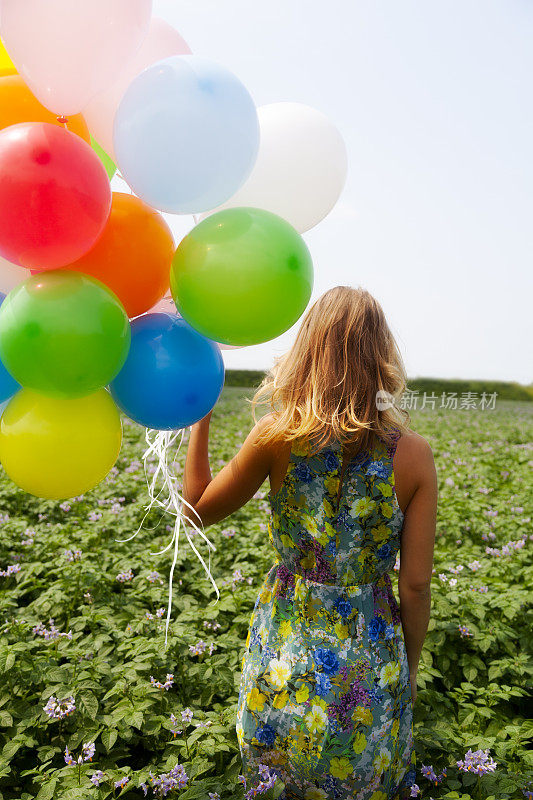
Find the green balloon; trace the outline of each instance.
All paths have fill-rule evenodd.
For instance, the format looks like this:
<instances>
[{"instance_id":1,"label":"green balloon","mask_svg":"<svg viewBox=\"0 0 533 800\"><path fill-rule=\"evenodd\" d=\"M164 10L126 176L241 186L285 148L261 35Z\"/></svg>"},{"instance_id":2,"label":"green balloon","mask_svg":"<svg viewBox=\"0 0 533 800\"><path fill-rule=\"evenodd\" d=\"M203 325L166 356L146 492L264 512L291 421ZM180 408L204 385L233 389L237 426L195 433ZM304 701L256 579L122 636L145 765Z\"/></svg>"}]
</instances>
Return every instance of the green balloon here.
<instances>
[{"instance_id":1,"label":"green balloon","mask_svg":"<svg viewBox=\"0 0 533 800\"><path fill-rule=\"evenodd\" d=\"M117 169L116 165L114 162L104 149L97 142L91 134L91 146L102 162L105 168L110 181L115 174Z\"/></svg>"},{"instance_id":2,"label":"green balloon","mask_svg":"<svg viewBox=\"0 0 533 800\"><path fill-rule=\"evenodd\" d=\"M0 306L0 358L7 369L22 386L48 396L63 397L81 397L104 387L118 374L129 352L131 331L126 311L114 293L98 280L78 272L67 270L55 270L35 275L13 289Z\"/></svg>"},{"instance_id":3,"label":"green balloon","mask_svg":"<svg viewBox=\"0 0 533 800\"><path fill-rule=\"evenodd\" d=\"M187 322L205 336L217 342L234 345L252 345L268 341L282 334L296 322L309 302L313 285L313 268L310 253L301 236L287 221L269 211L253 208L234 208L217 212L200 222L181 242L175 254L171 270L171 291L178 310Z\"/></svg>"}]
</instances>

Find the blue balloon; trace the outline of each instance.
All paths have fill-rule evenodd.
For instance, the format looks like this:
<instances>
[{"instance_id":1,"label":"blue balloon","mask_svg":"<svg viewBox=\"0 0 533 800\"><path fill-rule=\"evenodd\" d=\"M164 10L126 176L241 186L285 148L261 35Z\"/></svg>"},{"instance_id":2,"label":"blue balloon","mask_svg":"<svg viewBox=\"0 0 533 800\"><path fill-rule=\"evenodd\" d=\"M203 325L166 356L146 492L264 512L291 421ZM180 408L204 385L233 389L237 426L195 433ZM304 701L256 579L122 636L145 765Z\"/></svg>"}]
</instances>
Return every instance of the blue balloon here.
<instances>
[{"instance_id":1,"label":"blue balloon","mask_svg":"<svg viewBox=\"0 0 533 800\"><path fill-rule=\"evenodd\" d=\"M132 81L119 104L114 121L114 150L121 174L137 195L155 209L177 214L199 213L215 208L230 198L241 186L249 175L257 158L259 143L259 124L255 105L246 88L233 73L215 62L195 56L174 56L162 60L148 67Z\"/></svg>"},{"instance_id":2,"label":"blue balloon","mask_svg":"<svg viewBox=\"0 0 533 800\"><path fill-rule=\"evenodd\" d=\"M9 399L21 388L20 385L7 370L0 360L0 404ZM0 292L0 306L5 299L6 295ZM3 411L3 408L0 415Z\"/></svg>"},{"instance_id":3,"label":"blue balloon","mask_svg":"<svg viewBox=\"0 0 533 800\"><path fill-rule=\"evenodd\" d=\"M224 383L224 363L218 345L200 334L181 318L169 313L153 313L140 316L131 322L131 345L127 359L122 369L109 387L115 402L130 418L148 428L163 430L173 430L191 425L205 416L215 406Z\"/></svg>"}]
</instances>

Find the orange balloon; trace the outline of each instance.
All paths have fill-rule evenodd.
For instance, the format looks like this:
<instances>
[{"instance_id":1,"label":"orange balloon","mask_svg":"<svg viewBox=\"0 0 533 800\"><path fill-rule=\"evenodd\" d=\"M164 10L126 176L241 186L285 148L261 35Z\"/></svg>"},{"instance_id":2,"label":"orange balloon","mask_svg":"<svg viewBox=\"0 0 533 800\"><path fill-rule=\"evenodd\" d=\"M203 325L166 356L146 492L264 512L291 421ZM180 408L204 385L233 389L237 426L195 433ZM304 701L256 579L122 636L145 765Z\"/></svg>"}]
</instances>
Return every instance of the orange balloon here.
<instances>
[{"instance_id":1,"label":"orange balloon","mask_svg":"<svg viewBox=\"0 0 533 800\"><path fill-rule=\"evenodd\" d=\"M91 250L67 268L88 274L105 283L120 299L131 319L151 309L165 294L169 288L171 262L175 251L174 241L170 228L160 214L137 197L129 194L113 192L111 212L103 232Z\"/></svg>"},{"instance_id":2,"label":"orange balloon","mask_svg":"<svg viewBox=\"0 0 533 800\"><path fill-rule=\"evenodd\" d=\"M57 117L40 103L27 86L19 75L15 74L0 77L0 130L15 124L26 122L46 122L64 127L63 123L58 121ZM68 118L66 126L68 130L78 135L90 144L90 132L82 115L78 114Z\"/></svg>"}]
</instances>

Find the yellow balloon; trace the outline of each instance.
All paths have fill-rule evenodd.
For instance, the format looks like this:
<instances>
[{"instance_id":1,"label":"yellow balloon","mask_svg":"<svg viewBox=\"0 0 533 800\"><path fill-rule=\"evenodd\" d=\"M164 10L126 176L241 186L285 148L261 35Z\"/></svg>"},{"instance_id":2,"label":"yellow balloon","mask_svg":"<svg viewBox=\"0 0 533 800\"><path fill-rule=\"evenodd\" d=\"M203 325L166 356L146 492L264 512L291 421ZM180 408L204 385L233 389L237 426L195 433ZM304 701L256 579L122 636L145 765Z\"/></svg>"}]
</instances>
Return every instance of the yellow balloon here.
<instances>
[{"instance_id":1,"label":"yellow balloon","mask_svg":"<svg viewBox=\"0 0 533 800\"><path fill-rule=\"evenodd\" d=\"M0 78L9 75L16 74L17 71L2 41L0 39Z\"/></svg>"},{"instance_id":2,"label":"yellow balloon","mask_svg":"<svg viewBox=\"0 0 533 800\"><path fill-rule=\"evenodd\" d=\"M104 389L81 398L53 398L40 395L28 389L21 389L9 402L0 420L0 460L8 476L24 491L41 498L60 500L78 496L95 487L108 473L116 461L121 448L122 430L118 409L109 393Z\"/></svg>"}]
</instances>

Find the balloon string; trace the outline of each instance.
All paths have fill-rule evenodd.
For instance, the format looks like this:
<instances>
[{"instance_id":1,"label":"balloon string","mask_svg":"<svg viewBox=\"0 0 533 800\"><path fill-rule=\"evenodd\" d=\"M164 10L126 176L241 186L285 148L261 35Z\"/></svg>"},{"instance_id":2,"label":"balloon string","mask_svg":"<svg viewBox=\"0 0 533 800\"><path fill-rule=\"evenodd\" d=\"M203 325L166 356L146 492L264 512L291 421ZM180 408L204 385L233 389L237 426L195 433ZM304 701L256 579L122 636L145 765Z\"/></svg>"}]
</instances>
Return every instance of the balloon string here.
<instances>
[{"instance_id":1,"label":"balloon string","mask_svg":"<svg viewBox=\"0 0 533 800\"><path fill-rule=\"evenodd\" d=\"M178 490L175 472L177 456L183 441L184 430L174 431L162 431L146 429L146 439L147 447L143 455L144 468L148 491L149 501L145 508L145 513L136 533L124 540L114 539L118 542L127 542L134 538L141 530L147 517L155 506L164 510L155 530L167 512L176 517L170 542L160 551L150 555L160 555L173 547L173 558L169 578L168 608L165 629L165 651L168 645L168 632L171 611L173 578L178 556L180 532L182 527L188 543L202 565L215 590L218 602L220 593L211 572L211 550L216 551L216 547L205 535L202 521L195 508L181 496ZM209 547L209 563L207 564L195 545L187 528L186 521ZM148 475L148 464L153 456L157 460L151 479ZM201 528L183 510L184 505L198 518ZM172 460L169 464L169 451L180 437Z\"/></svg>"}]
</instances>

